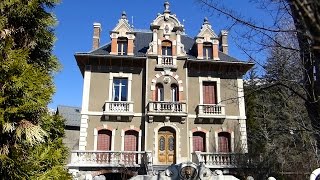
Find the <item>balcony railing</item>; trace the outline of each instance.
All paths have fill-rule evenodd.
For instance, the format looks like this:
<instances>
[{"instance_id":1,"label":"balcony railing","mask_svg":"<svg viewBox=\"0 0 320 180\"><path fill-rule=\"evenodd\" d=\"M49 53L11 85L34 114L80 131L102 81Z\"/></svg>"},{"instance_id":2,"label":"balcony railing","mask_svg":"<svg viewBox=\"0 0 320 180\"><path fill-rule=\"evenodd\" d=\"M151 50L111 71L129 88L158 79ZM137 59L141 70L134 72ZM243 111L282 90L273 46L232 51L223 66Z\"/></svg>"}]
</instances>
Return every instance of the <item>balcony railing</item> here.
<instances>
[{"instance_id":1,"label":"balcony railing","mask_svg":"<svg viewBox=\"0 0 320 180\"><path fill-rule=\"evenodd\" d=\"M105 109L104 114L107 115L120 115L124 114L125 115L134 114L133 107L134 102L120 101L109 101L105 102Z\"/></svg>"},{"instance_id":2,"label":"balcony railing","mask_svg":"<svg viewBox=\"0 0 320 180\"><path fill-rule=\"evenodd\" d=\"M152 157L151 152L133 151L72 151L71 154L71 161L68 165L68 166L77 167L124 167L122 166L129 167L137 167L142 165L149 166L152 162Z\"/></svg>"},{"instance_id":3,"label":"balcony railing","mask_svg":"<svg viewBox=\"0 0 320 180\"><path fill-rule=\"evenodd\" d=\"M225 105L217 104L200 104L199 106L198 104L198 109L197 116L201 118L225 118Z\"/></svg>"},{"instance_id":4,"label":"balcony railing","mask_svg":"<svg viewBox=\"0 0 320 180\"><path fill-rule=\"evenodd\" d=\"M243 167L249 164L249 158L245 155L247 154L235 153L215 153L201 152L195 151L197 152L194 152L192 157L192 161L199 164L204 164L206 167L211 168L232 168Z\"/></svg>"},{"instance_id":5,"label":"balcony railing","mask_svg":"<svg viewBox=\"0 0 320 180\"><path fill-rule=\"evenodd\" d=\"M151 101L153 102L149 102L148 107L148 113L155 114L168 114L168 113L173 115L173 114L177 115L186 114L186 103L184 102L173 102L155 101Z\"/></svg>"},{"instance_id":6,"label":"balcony railing","mask_svg":"<svg viewBox=\"0 0 320 180\"><path fill-rule=\"evenodd\" d=\"M171 56L166 56L164 55L162 56L161 65L166 65L164 66L169 65L174 65L173 61L173 57Z\"/></svg>"}]
</instances>

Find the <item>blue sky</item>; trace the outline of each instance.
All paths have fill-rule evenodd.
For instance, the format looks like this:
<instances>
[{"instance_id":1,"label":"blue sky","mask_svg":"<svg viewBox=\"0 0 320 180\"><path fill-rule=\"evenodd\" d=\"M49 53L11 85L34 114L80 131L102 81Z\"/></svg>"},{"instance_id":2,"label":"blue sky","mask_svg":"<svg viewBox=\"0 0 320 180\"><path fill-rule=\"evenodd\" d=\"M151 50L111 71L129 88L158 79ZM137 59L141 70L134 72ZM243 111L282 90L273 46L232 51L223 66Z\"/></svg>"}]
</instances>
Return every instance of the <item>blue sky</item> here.
<instances>
[{"instance_id":1,"label":"blue sky","mask_svg":"<svg viewBox=\"0 0 320 180\"><path fill-rule=\"evenodd\" d=\"M62 70L55 75L56 92L49 106L51 108L56 109L57 105L64 105L77 106L81 107L83 78L76 64L74 56L75 52L87 52L92 49L93 23L98 22L102 24L101 45L108 43L110 40L109 33L116 25L121 15L122 11L126 11L130 24L133 15L133 20L134 28L143 29L149 29L150 24L156 17L158 13L163 13L163 0L119 0L115 1L105 0L75 1L63 0L54 10L58 23L55 31L57 38L54 48L54 53L58 58L62 66ZM217 35L222 29L226 29L233 24L222 16L216 16L203 9L200 4L193 0L170 0L170 7L171 13L176 14L180 22L184 24L187 35L193 37L197 35L203 22L204 17L207 17ZM231 8L235 8L245 15L265 18L259 11L255 11L252 4L245 1L225 0L222 2ZM236 32L231 29L229 39L229 54L241 60L245 61L248 59L233 43L232 37L236 37Z\"/></svg>"}]
</instances>

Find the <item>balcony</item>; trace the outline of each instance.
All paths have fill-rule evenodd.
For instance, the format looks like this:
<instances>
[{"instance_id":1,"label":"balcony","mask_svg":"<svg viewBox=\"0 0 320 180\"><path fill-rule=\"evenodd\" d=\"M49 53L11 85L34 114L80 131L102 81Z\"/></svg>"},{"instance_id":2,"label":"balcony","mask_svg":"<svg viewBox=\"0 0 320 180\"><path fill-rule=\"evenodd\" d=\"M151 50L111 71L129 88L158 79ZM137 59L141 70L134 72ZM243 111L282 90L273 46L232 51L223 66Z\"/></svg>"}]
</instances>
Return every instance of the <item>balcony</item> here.
<instances>
[{"instance_id":1,"label":"balcony","mask_svg":"<svg viewBox=\"0 0 320 180\"><path fill-rule=\"evenodd\" d=\"M103 113L108 121L110 115L111 116L116 116L118 120L121 119L122 116L128 116L131 120L134 114L133 107L134 103L133 102L123 101L108 101L106 102L105 103L105 108Z\"/></svg>"},{"instance_id":2,"label":"balcony","mask_svg":"<svg viewBox=\"0 0 320 180\"><path fill-rule=\"evenodd\" d=\"M156 68L160 68L160 69L164 68L177 69L176 63L175 62L175 58L173 56L161 55L163 56L158 56L158 61L156 67Z\"/></svg>"},{"instance_id":3,"label":"balcony","mask_svg":"<svg viewBox=\"0 0 320 180\"><path fill-rule=\"evenodd\" d=\"M193 153L192 154L192 161L198 164L203 164L208 168L234 168L245 167L251 165L252 165L252 163L249 159L247 155L248 154L234 153L215 153L201 152L197 151Z\"/></svg>"},{"instance_id":4,"label":"balcony","mask_svg":"<svg viewBox=\"0 0 320 180\"><path fill-rule=\"evenodd\" d=\"M199 104L197 108L197 118L204 119L202 118L209 119L224 119L226 118L225 111L225 105L219 104Z\"/></svg>"},{"instance_id":5,"label":"balcony","mask_svg":"<svg viewBox=\"0 0 320 180\"><path fill-rule=\"evenodd\" d=\"M71 167L139 167L142 165L147 166L151 166L152 164L152 156L151 152L137 151L82 151L76 150L78 151L72 151L71 154L71 162L66 166Z\"/></svg>"},{"instance_id":6,"label":"balcony","mask_svg":"<svg viewBox=\"0 0 320 180\"><path fill-rule=\"evenodd\" d=\"M181 117L181 121L183 124L187 115L186 108L186 103L184 102L173 102L155 101L150 101L148 104L148 111L147 115L149 116L149 122L152 122L153 120L153 116L161 116L165 117L166 120L169 120L171 116L172 117L176 116L177 117Z\"/></svg>"}]
</instances>

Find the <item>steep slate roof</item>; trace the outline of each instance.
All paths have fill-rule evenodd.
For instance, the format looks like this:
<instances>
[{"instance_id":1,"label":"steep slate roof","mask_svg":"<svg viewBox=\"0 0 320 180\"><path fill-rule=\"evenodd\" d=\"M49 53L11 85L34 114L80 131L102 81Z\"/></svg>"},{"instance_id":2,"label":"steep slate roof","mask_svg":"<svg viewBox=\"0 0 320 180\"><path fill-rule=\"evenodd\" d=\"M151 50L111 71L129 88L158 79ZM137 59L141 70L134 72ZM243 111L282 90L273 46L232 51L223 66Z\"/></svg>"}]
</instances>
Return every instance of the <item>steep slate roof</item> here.
<instances>
[{"instance_id":1,"label":"steep slate roof","mask_svg":"<svg viewBox=\"0 0 320 180\"><path fill-rule=\"evenodd\" d=\"M149 32L135 32L135 37L134 46L135 44L134 51L134 56L137 57L146 57L146 53L149 47L149 44L152 40L152 33L151 31ZM184 48L190 60L191 59L196 59L197 55L196 56L195 45L195 41L194 39L190 37L185 35L181 35L181 40L183 45L184 43ZM104 45L101 47L88 53L90 55L110 55L111 47L111 43L107 43L109 44ZM220 51L219 51L218 55L220 59L220 61L235 62L242 62Z\"/></svg>"},{"instance_id":2,"label":"steep slate roof","mask_svg":"<svg viewBox=\"0 0 320 180\"><path fill-rule=\"evenodd\" d=\"M79 107L75 107L60 105L58 105L57 110L57 114L61 115L66 120L65 123L66 126L79 126L80 128L81 114L81 108Z\"/></svg>"}]
</instances>

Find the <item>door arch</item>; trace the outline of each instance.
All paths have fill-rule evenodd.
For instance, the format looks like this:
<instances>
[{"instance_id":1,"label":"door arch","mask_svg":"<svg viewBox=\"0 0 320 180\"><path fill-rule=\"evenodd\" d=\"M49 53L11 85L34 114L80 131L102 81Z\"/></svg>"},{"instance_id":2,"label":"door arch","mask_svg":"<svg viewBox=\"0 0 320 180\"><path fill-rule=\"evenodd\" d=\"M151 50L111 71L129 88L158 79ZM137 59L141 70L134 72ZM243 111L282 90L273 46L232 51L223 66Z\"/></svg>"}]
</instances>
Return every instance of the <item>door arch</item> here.
<instances>
[{"instance_id":1,"label":"door arch","mask_svg":"<svg viewBox=\"0 0 320 180\"><path fill-rule=\"evenodd\" d=\"M158 134L158 156L158 160L159 164L175 164L176 162L176 133L174 129L166 126L159 129Z\"/></svg>"}]
</instances>

